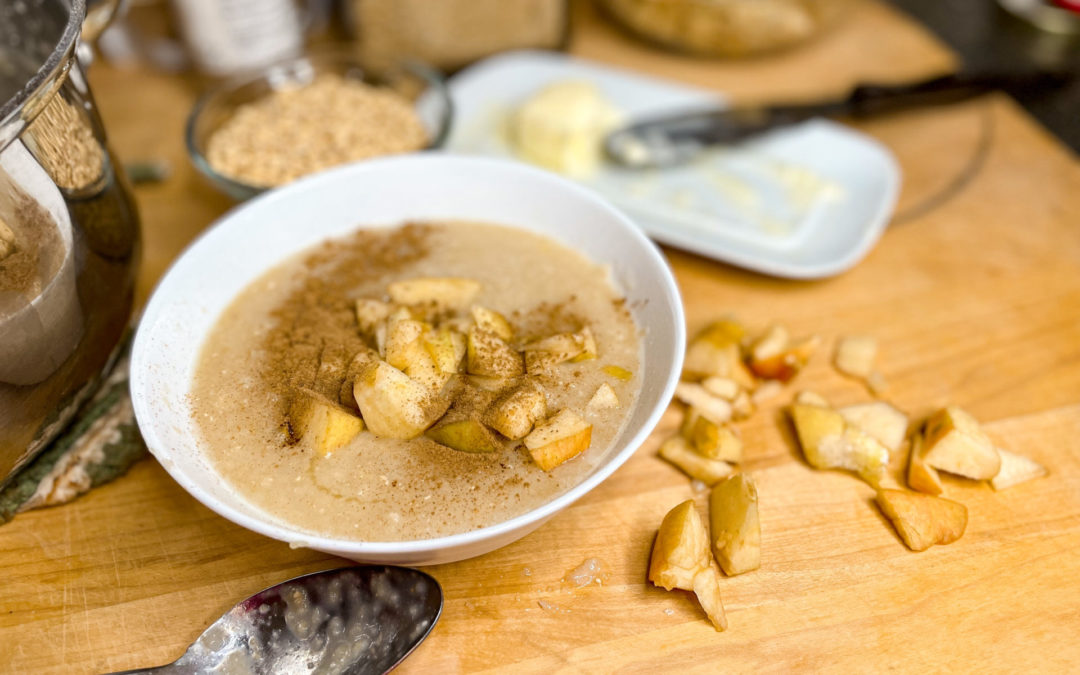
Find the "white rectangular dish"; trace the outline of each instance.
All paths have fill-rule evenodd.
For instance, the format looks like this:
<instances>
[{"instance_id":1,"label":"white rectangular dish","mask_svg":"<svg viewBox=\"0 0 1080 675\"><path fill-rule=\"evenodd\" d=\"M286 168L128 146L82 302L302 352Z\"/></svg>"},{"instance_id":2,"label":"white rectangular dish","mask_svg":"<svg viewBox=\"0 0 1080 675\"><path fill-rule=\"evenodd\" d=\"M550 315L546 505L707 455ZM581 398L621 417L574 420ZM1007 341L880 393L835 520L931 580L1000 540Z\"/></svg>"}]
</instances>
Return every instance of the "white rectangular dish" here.
<instances>
[{"instance_id":1,"label":"white rectangular dish","mask_svg":"<svg viewBox=\"0 0 1080 675\"><path fill-rule=\"evenodd\" d=\"M659 241L763 273L790 278L819 278L841 273L862 259L881 235L893 211L900 184L900 172L889 151L874 140L835 122L817 120L767 134L735 148L710 150L689 165L665 170L631 170L608 164L582 181L625 210L643 230ZM627 120L724 104L718 93L634 74L555 53L523 51L504 54L484 61L454 76L449 83L456 119L445 147L449 152L513 158L514 154L504 131L508 115L544 85L567 80L591 81Z\"/></svg>"}]
</instances>

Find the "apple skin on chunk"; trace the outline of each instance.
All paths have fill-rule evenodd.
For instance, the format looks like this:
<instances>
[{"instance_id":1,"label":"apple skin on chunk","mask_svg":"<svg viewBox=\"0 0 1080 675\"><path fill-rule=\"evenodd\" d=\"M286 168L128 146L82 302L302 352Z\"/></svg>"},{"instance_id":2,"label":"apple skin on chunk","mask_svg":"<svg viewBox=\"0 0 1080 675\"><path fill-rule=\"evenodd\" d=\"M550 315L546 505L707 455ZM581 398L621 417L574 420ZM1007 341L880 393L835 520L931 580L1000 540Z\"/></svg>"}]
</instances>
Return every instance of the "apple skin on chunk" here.
<instances>
[{"instance_id":1,"label":"apple skin on chunk","mask_svg":"<svg viewBox=\"0 0 1080 675\"><path fill-rule=\"evenodd\" d=\"M711 491L709 503L711 543L713 553L726 575L733 576L760 568L761 540L757 489L752 477L745 473L738 473L720 482Z\"/></svg>"},{"instance_id":2,"label":"apple skin on chunk","mask_svg":"<svg viewBox=\"0 0 1080 675\"><path fill-rule=\"evenodd\" d=\"M967 510L964 505L944 498L902 490L879 489L875 500L881 510L892 523L903 541L912 551L923 551L936 544L949 544L959 539L965 531L967 522Z\"/></svg>"},{"instance_id":3,"label":"apple skin on chunk","mask_svg":"<svg viewBox=\"0 0 1080 675\"><path fill-rule=\"evenodd\" d=\"M402 305L433 305L443 309L465 309L480 291L482 285L475 280L460 278L415 278L394 282L388 285L387 291L393 301Z\"/></svg>"},{"instance_id":4,"label":"apple skin on chunk","mask_svg":"<svg viewBox=\"0 0 1080 675\"><path fill-rule=\"evenodd\" d=\"M913 490L931 495L940 495L944 490L938 473L934 468L927 465L924 458L925 448L921 431L913 436L909 459L907 478L908 486Z\"/></svg>"},{"instance_id":5,"label":"apple skin on chunk","mask_svg":"<svg viewBox=\"0 0 1080 675\"><path fill-rule=\"evenodd\" d=\"M364 421L350 411L334 402L312 391L302 389L295 392L287 414L287 432L293 441L305 440L313 450L321 455L326 456L353 440L364 428Z\"/></svg>"},{"instance_id":6,"label":"apple skin on chunk","mask_svg":"<svg viewBox=\"0 0 1080 675\"><path fill-rule=\"evenodd\" d=\"M524 443L536 464L544 471L550 471L565 462L579 455L591 445L592 426L571 410L565 409L538 425L524 438Z\"/></svg>"},{"instance_id":7,"label":"apple skin on chunk","mask_svg":"<svg viewBox=\"0 0 1080 675\"><path fill-rule=\"evenodd\" d=\"M353 393L367 427L377 436L401 439L412 439L421 434L445 413L450 403L449 397L441 396L439 392L434 392L384 361L376 361L368 364L355 378Z\"/></svg>"},{"instance_id":8,"label":"apple skin on chunk","mask_svg":"<svg viewBox=\"0 0 1080 675\"><path fill-rule=\"evenodd\" d=\"M749 361L750 370L759 377L787 382L800 372L820 345L820 340L816 335L791 344L786 328L774 326L752 346Z\"/></svg>"},{"instance_id":9,"label":"apple skin on chunk","mask_svg":"<svg viewBox=\"0 0 1080 675\"><path fill-rule=\"evenodd\" d=\"M789 410L805 457L812 466L819 469L844 469L854 471L870 484L874 486L878 485L883 477L888 463L889 451L875 439L845 421L841 414L834 409L813 405L795 403Z\"/></svg>"},{"instance_id":10,"label":"apple skin on chunk","mask_svg":"<svg viewBox=\"0 0 1080 675\"><path fill-rule=\"evenodd\" d=\"M690 344L686 353L682 375L684 379L693 381L711 377L730 378L746 389L753 389L756 385L756 379L743 362L741 348L741 342L745 334L745 329L734 320L726 319L714 323L705 328Z\"/></svg>"},{"instance_id":11,"label":"apple skin on chunk","mask_svg":"<svg viewBox=\"0 0 1080 675\"><path fill-rule=\"evenodd\" d=\"M697 415L687 436L696 452L704 457L715 460L737 463L741 462L743 453L743 444L735 429L728 425L719 425L715 424L701 415ZM688 411L688 419L691 417Z\"/></svg>"},{"instance_id":12,"label":"apple skin on chunk","mask_svg":"<svg viewBox=\"0 0 1080 675\"><path fill-rule=\"evenodd\" d=\"M975 480L988 480L996 476L1001 467L1001 459L992 441L987 437L974 417L957 407L947 407L932 415L926 422L924 430L924 460L928 465L940 470Z\"/></svg>"},{"instance_id":13,"label":"apple skin on chunk","mask_svg":"<svg viewBox=\"0 0 1080 675\"><path fill-rule=\"evenodd\" d=\"M715 562L710 558L708 536L703 522L696 510L691 499L676 506L664 518L655 539L650 559L648 578L653 584L666 590L680 589L694 592L700 604L717 631L726 630L727 622L719 592L720 574Z\"/></svg>"},{"instance_id":14,"label":"apple skin on chunk","mask_svg":"<svg viewBox=\"0 0 1080 675\"><path fill-rule=\"evenodd\" d=\"M494 433L478 420L466 418L457 420L441 421L427 431L425 435L432 440L440 444L461 452L478 453L490 453L502 450L503 446Z\"/></svg>"}]
</instances>

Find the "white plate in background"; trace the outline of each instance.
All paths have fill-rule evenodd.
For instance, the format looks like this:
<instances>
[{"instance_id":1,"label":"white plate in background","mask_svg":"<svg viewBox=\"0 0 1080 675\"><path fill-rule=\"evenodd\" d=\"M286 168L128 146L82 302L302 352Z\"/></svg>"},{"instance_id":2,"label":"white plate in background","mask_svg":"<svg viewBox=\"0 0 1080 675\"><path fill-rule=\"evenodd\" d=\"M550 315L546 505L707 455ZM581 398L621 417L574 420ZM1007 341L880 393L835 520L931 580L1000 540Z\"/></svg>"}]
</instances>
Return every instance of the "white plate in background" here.
<instances>
[{"instance_id":1,"label":"white plate in background","mask_svg":"<svg viewBox=\"0 0 1080 675\"><path fill-rule=\"evenodd\" d=\"M878 240L892 213L900 186L900 172L890 152L875 140L829 120L817 120L772 132L734 148L710 150L687 166L661 170L631 170L607 164L591 177L578 179L624 209L642 229L659 241L756 271L788 278L821 278L844 272L861 260ZM546 84L568 80L589 80L628 119L723 104L723 98L715 92L640 75L551 52L518 51L492 57L455 75L449 82L456 118L444 149L453 153L513 157L504 129L508 114Z\"/></svg>"}]
</instances>

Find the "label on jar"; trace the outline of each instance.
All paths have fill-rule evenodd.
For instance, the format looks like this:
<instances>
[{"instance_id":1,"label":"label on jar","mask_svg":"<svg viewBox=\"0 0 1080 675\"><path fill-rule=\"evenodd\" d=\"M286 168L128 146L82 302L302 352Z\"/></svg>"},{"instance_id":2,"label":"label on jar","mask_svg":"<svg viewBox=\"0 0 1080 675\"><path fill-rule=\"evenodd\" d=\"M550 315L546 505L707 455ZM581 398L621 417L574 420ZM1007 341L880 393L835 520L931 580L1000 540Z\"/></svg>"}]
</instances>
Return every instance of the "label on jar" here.
<instances>
[{"instance_id":1,"label":"label on jar","mask_svg":"<svg viewBox=\"0 0 1080 675\"><path fill-rule=\"evenodd\" d=\"M302 47L302 33L299 12L293 0L172 0L173 7L191 56L200 70L215 76L228 76L256 69L299 54Z\"/></svg>"}]
</instances>

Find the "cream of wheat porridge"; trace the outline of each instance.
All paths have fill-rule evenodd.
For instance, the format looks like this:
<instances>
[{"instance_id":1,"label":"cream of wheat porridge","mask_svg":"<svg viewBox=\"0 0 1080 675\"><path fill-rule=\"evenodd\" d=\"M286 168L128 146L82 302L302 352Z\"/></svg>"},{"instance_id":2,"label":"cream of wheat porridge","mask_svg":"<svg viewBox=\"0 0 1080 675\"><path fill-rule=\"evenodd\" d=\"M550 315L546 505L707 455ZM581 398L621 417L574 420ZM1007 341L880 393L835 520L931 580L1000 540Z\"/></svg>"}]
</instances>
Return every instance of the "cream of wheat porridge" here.
<instances>
[{"instance_id":1,"label":"cream of wheat porridge","mask_svg":"<svg viewBox=\"0 0 1080 675\"><path fill-rule=\"evenodd\" d=\"M496 524L536 508L577 484L603 460L635 404L640 385L639 331L606 269L550 238L496 225L446 221L363 231L321 244L272 269L245 289L221 315L202 348L192 385L191 406L208 455L218 472L245 498L278 521L313 534L372 541L403 541L449 535ZM383 368L406 377L380 360L393 357L386 333L404 332L402 317L423 328L425 336L457 334L477 341L477 349L461 359L460 372L429 386L453 402L445 415L427 398L425 414L442 416L423 434L410 439L374 435L371 429L387 427L368 406L363 432L351 426L365 412L354 396L358 381L378 384L363 390L376 397L389 388L373 374ZM487 427L493 411L513 393L538 386L547 407L533 435L523 439L536 445L540 426L557 413L578 419L576 428L592 425L589 449L545 472L521 439L513 440ZM512 329L504 341L529 364L524 375L479 376L488 366L474 306L503 315ZM446 278L469 281L475 292L457 308L435 302L402 308L387 292L393 282ZM497 450L465 452L432 440L451 420L484 420L483 439L497 439ZM318 435L314 421L298 434L297 401L311 398L346 422L346 431ZM534 349L587 331L594 346L570 358L538 359L555 353ZM395 311L375 325L358 317L357 300Z\"/></svg>"}]
</instances>

